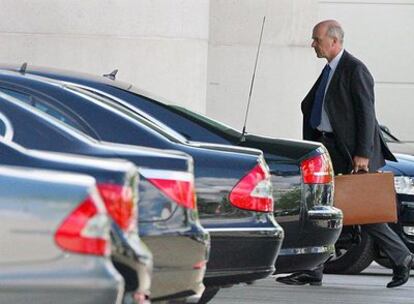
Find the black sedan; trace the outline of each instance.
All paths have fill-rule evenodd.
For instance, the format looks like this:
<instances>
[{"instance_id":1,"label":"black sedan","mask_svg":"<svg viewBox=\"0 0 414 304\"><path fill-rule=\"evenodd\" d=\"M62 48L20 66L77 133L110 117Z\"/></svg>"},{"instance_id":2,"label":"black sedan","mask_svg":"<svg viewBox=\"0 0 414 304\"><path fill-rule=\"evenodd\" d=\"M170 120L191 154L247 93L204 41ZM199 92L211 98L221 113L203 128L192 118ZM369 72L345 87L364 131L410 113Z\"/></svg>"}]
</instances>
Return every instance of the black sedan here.
<instances>
[{"instance_id":1,"label":"black sedan","mask_svg":"<svg viewBox=\"0 0 414 304\"><path fill-rule=\"evenodd\" d=\"M24 73L39 75L65 81L73 87L97 94L118 103L118 105L133 111L138 115L144 116L159 126L166 126L181 134L188 140L255 148L262 150L270 169L275 204L274 215L285 231L285 239L276 266L276 272L289 272L312 268L326 260L333 254L334 246L342 227L342 215L340 211L332 207L332 169L327 152L320 143L270 138L248 134L244 134L228 126L204 116L175 105L171 105L148 93L138 90L130 84L80 73L28 66ZM3 66L4 68L17 69L12 67Z\"/></svg>"},{"instance_id":2,"label":"black sedan","mask_svg":"<svg viewBox=\"0 0 414 304\"><path fill-rule=\"evenodd\" d=\"M210 231L212 243L210 257L204 282L209 288L254 280L265 277L274 271L274 263L283 238L283 231L275 221L272 213L273 205L267 167L260 151L251 149L237 148L226 146L188 143L132 112L117 107L116 103L65 87L16 73L12 74L3 73L0 77L4 82L4 91L29 105L51 115L99 140L150 146L158 148L179 150L187 153L194 157L197 195L200 217L204 226ZM49 146L43 146L43 149L57 149L50 139ZM61 144L58 149L65 149Z\"/></svg>"},{"instance_id":3,"label":"black sedan","mask_svg":"<svg viewBox=\"0 0 414 304\"><path fill-rule=\"evenodd\" d=\"M201 294L205 290L202 282L205 271L205 265L208 253L209 243L208 233L200 225L195 206L193 187L192 160L187 155L176 152L166 152L132 146L99 143L72 128L68 127L51 117L21 103L11 97L0 99L0 134L5 140L17 142L25 147L42 150L73 153L106 158L125 158L139 166L140 173L139 194L140 198L139 207L139 233L152 252L154 260L154 270L151 291L151 299L156 300L167 299Z\"/></svg>"}]
</instances>

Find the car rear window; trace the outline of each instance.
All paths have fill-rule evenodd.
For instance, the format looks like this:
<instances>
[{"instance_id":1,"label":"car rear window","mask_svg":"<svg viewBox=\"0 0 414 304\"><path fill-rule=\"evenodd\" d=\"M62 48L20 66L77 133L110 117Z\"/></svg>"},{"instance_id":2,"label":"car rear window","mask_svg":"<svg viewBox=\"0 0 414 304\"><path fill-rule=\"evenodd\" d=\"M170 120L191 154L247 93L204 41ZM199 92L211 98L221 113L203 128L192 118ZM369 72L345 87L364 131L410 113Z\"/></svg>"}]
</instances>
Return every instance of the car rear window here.
<instances>
[{"instance_id":1,"label":"car rear window","mask_svg":"<svg viewBox=\"0 0 414 304\"><path fill-rule=\"evenodd\" d=\"M16 91L8 88L0 87L0 91L1 91L25 103L38 109L43 112L52 116L60 121L73 127L76 129L79 129L83 131L83 128L73 119L67 115L66 115L57 109L53 106L31 95Z\"/></svg>"}]
</instances>

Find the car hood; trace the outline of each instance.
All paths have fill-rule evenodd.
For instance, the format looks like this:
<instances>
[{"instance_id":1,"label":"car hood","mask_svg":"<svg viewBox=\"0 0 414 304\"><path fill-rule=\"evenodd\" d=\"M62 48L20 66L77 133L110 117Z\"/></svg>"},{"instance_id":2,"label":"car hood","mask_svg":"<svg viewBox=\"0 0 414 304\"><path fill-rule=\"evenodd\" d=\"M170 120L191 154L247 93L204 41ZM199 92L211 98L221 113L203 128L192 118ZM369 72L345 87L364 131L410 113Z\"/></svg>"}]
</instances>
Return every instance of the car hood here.
<instances>
[{"instance_id":1,"label":"car hood","mask_svg":"<svg viewBox=\"0 0 414 304\"><path fill-rule=\"evenodd\" d=\"M414 176L414 156L405 154L400 154L396 153L395 155L397 159L398 162L387 161L386 166L382 168L382 170L395 172L394 173L394 174L399 175Z\"/></svg>"}]
</instances>

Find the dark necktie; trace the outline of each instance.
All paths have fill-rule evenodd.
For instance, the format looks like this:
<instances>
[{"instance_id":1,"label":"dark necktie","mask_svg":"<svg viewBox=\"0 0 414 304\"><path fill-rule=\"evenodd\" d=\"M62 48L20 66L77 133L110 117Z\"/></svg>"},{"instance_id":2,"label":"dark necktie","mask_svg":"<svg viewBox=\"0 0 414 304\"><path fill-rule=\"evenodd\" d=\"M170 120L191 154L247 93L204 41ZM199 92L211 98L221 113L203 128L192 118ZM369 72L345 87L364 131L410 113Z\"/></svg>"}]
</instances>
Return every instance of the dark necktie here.
<instances>
[{"instance_id":1,"label":"dark necktie","mask_svg":"<svg viewBox=\"0 0 414 304\"><path fill-rule=\"evenodd\" d=\"M329 65L328 64L323 68L321 79L318 87L316 91L310 119L310 123L312 128L316 129L316 127L320 125L321 121L321 115L323 102L326 88L330 71L331 70Z\"/></svg>"}]
</instances>

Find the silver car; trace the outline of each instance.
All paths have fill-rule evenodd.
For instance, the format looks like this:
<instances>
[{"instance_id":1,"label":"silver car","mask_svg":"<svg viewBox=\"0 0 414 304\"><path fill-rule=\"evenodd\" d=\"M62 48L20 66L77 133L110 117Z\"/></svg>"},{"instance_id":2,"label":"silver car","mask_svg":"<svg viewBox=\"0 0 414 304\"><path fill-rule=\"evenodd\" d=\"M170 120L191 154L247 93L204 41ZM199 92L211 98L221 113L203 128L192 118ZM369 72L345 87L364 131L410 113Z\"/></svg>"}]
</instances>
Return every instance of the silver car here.
<instances>
[{"instance_id":1,"label":"silver car","mask_svg":"<svg viewBox=\"0 0 414 304\"><path fill-rule=\"evenodd\" d=\"M1 266L0 277L0 303L112 303L121 303L124 289L124 280L114 267L109 257L110 244L109 237L110 221L102 200L97 191L94 178L83 175L10 167L0 167L0 262Z\"/></svg>"}]
</instances>

